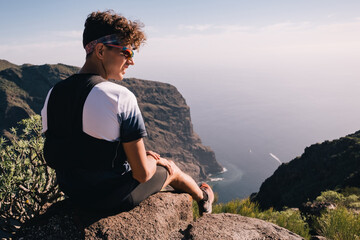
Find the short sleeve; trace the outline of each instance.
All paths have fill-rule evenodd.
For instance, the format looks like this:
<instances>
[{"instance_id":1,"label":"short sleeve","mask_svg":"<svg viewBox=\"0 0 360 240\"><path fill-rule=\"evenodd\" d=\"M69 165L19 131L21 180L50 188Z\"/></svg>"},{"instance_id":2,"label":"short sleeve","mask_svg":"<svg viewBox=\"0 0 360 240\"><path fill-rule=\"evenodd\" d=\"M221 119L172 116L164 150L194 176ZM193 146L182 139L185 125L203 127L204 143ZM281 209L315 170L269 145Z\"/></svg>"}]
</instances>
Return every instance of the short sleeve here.
<instances>
[{"instance_id":1,"label":"short sleeve","mask_svg":"<svg viewBox=\"0 0 360 240\"><path fill-rule=\"evenodd\" d=\"M50 95L53 88L51 88L48 93L46 99L44 103L44 105L41 111L42 123L42 133L46 132L48 127L47 122L47 107Z\"/></svg>"},{"instance_id":2,"label":"short sleeve","mask_svg":"<svg viewBox=\"0 0 360 240\"><path fill-rule=\"evenodd\" d=\"M119 109L120 115L119 113L120 129L120 142L130 142L146 136L147 135L143 118L136 99L135 95L129 91L126 97L119 100Z\"/></svg>"}]
</instances>

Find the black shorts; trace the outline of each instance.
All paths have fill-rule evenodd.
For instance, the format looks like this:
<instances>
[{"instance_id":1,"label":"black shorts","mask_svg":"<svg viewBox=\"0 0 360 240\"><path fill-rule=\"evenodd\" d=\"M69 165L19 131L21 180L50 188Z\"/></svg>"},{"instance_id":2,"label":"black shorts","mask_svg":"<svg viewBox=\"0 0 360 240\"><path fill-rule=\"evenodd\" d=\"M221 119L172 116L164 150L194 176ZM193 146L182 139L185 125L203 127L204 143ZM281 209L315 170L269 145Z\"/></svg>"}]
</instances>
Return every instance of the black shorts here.
<instances>
[{"instance_id":1,"label":"black shorts","mask_svg":"<svg viewBox=\"0 0 360 240\"><path fill-rule=\"evenodd\" d=\"M151 179L144 183L140 183L132 177L132 171L122 175L117 175L112 173L94 172L91 173L78 171L76 172L61 172L57 171L57 176L60 188L70 199L73 203L79 207L103 211L126 211L131 209L136 206L142 201L151 195L161 190L168 176L168 172L164 166L157 166L156 172Z\"/></svg>"},{"instance_id":2,"label":"black shorts","mask_svg":"<svg viewBox=\"0 0 360 240\"><path fill-rule=\"evenodd\" d=\"M115 191L105 200L107 208L123 210L128 210L140 204L144 200L151 195L160 191L162 188L168 176L168 171L162 166L157 166L156 172L151 179L144 183L138 183L123 201L119 202L119 199L121 199L121 189Z\"/></svg>"}]
</instances>

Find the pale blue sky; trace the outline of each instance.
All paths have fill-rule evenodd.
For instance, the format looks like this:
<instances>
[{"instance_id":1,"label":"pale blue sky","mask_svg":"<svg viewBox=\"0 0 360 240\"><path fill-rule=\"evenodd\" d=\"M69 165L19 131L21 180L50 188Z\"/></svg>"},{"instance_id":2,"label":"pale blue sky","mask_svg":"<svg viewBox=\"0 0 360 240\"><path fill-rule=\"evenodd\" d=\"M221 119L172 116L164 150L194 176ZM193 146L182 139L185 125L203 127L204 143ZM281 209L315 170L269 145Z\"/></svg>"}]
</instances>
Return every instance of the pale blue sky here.
<instances>
[{"instance_id":1,"label":"pale blue sky","mask_svg":"<svg viewBox=\"0 0 360 240\"><path fill-rule=\"evenodd\" d=\"M162 0L148 1L144 0L124 1L119 0L103 1L71 1L67 0L61 1L47 1L41 0L27 1L23 0L15 1L8 1L2 0L0 12L0 33L2 38L8 34L10 38L17 35L21 32L26 35L36 34L51 31L59 31L82 30L84 19L89 12L96 10L112 9L133 19L140 19L147 25L154 26L164 30L163 34L167 34L180 24L190 25L197 24L211 24L224 25L235 24L257 26L267 25L290 21L295 22L330 23L338 23L350 21L359 16L360 2L356 0L335 1L331 0L298 1L290 0L262 1L226 0L222 1L208 0L196 0L170 1Z\"/></svg>"},{"instance_id":2,"label":"pale blue sky","mask_svg":"<svg viewBox=\"0 0 360 240\"><path fill-rule=\"evenodd\" d=\"M143 0L123 1L119 0L97 1L92 0L84 1L51 1L39 0L27 1L23 0L13 1L9 1L1 0L2 6L0 10L1 16L1 30L24 24L24 20L28 25L28 29L47 30L54 28L58 30L69 30L69 27L74 24L82 23L84 18L90 11L97 10L102 10L110 8L127 16L138 18L151 25L170 26L176 24L206 24L211 23L224 24L235 23L240 24L251 23L251 25L258 24L268 24L287 21L305 21L328 22L328 17L332 14L334 21L341 20L350 20L358 15L360 5L359 1L353 0L336 1L332 0L297 1L291 0L254 0L250 1L238 0L195 0L172 1L160 0ZM80 29L79 27L73 26L72 28Z\"/></svg>"},{"instance_id":3,"label":"pale blue sky","mask_svg":"<svg viewBox=\"0 0 360 240\"><path fill-rule=\"evenodd\" d=\"M232 89L236 92L238 88L257 88L252 91L266 91L271 87L285 87L289 93L312 86L321 86L325 83L341 83L345 81L355 83L360 77L360 0L305 0L301 1L289 0L241 0L193 0L171 1L167 0L103 1L68 1L39 1L10 1L0 0L0 59L5 59L17 64L29 63L33 64L62 63L81 67L84 61L85 53L82 47L82 34L84 22L88 14L93 11L111 9L133 20L138 19L144 23L148 39L147 43L135 56L135 66L128 69L127 76L173 83L190 100L206 81L208 87ZM227 79L220 83L217 79Z\"/></svg>"},{"instance_id":4,"label":"pale blue sky","mask_svg":"<svg viewBox=\"0 0 360 240\"><path fill-rule=\"evenodd\" d=\"M85 18L91 11L98 10L113 9L118 12L133 20L139 19L146 25L146 29L149 40L143 55L139 54L136 58L150 60L152 56L167 58L171 55L174 66L189 60L183 53L189 51L196 55L195 61L204 61L201 66L211 65L208 60L214 48L218 46L230 55L230 60L226 62L225 66L234 66L257 57L266 58L275 53L281 54L305 55L306 51L315 53L329 54L333 47L346 48L334 50L341 53L348 51L350 45L359 40L360 12L360 1L309 0L305 1L283 0L270 1L266 0L259 1L213 0L197 0L169 1L165 0L105 1L71 1L67 0L61 1L8 1L2 0L0 11L0 57L18 64L27 63L39 64L46 63L63 63L81 66L84 56L81 46L81 35ZM247 60L240 56L239 62L235 61L240 55L246 56ZM168 59L160 64L170 65Z\"/></svg>"},{"instance_id":5,"label":"pale blue sky","mask_svg":"<svg viewBox=\"0 0 360 240\"><path fill-rule=\"evenodd\" d=\"M127 76L173 83L181 87L189 83L201 85L203 80L211 82L223 77L232 80L256 78L257 84L272 84L271 79L283 79L296 87L300 84L328 81L339 81L343 79L358 79L360 75L358 64L360 60L360 0L305 0L301 1L289 0L236 0L184 0L180 1L158 0L153 1L147 0L123 1L119 0L99 1L88 0L84 1L67 0L61 1L10 1L0 0L0 59L5 59L17 64L29 63L33 64L62 63L82 67L85 55L81 42L84 21L91 11L111 9L133 20L139 19L144 23L148 39L147 43L135 56L135 66L128 70Z\"/></svg>"}]
</instances>

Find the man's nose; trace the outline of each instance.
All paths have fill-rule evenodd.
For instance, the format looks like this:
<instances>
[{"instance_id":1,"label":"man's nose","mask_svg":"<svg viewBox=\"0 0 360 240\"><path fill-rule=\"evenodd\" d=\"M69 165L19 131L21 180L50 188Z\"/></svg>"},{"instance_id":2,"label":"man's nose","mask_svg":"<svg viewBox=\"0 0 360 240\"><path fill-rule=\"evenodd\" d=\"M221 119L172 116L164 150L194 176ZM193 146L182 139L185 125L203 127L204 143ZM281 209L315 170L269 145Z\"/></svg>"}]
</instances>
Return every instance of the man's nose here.
<instances>
[{"instance_id":1,"label":"man's nose","mask_svg":"<svg viewBox=\"0 0 360 240\"><path fill-rule=\"evenodd\" d=\"M134 65L135 63L133 58L131 58L127 60L128 64L130 65Z\"/></svg>"}]
</instances>

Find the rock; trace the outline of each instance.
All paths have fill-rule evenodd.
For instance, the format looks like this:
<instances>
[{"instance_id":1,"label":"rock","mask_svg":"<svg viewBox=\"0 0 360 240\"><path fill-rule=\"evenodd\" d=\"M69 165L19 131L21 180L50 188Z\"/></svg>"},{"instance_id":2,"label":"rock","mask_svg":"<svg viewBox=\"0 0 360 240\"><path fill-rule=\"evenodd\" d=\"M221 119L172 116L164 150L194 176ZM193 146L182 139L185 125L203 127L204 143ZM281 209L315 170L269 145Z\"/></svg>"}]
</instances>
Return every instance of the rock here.
<instances>
[{"instance_id":1,"label":"rock","mask_svg":"<svg viewBox=\"0 0 360 240\"><path fill-rule=\"evenodd\" d=\"M333 203L325 202L319 202L316 201L312 202L308 202L302 205L299 209L301 212L301 213L306 215L307 216L313 216L320 217L321 213L325 210L331 210L336 209L336 207Z\"/></svg>"},{"instance_id":2,"label":"rock","mask_svg":"<svg viewBox=\"0 0 360 240\"><path fill-rule=\"evenodd\" d=\"M1 215L0 216L0 239L7 238L9 238L19 230L21 226L21 222L18 221L14 219L7 218Z\"/></svg>"},{"instance_id":3,"label":"rock","mask_svg":"<svg viewBox=\"0 0 360 240\"><path fill-rule=\"evenodd\" d=\"M220 214L215 214L205 215L190 225L185 233L184 239L199 240L207 239L236 240L247 240L272 239L291 240L304 239L286 229L265 221L258 219L246 217L236 214L222 213Z\"/></svg>"},{"instance_id":4,"label":"rock","mask_svg":"<svg viewBox=\"0 0 360 240\"><path fill-rule=\"evenodd\" d=\"M53 209L49 209L47 216L42 216L37 218L23 226L16 237L30 240L41 239L140 239L168 239L170 233L185 229L192 220L192 198L187 194L176 194L168 192L160 192L143 201L141 204L130 211L117 214L112 216L100 217L94 213L87 213L75 211L68 203L61 203Z\"/></svg>"},{"instance_id":5,"label":"rock","mask_svg":"<svg viewBox=\"0 0 360 240\"><path fill-rule=\"evenodd\" d=\"M189 222L193 219L192 210L192 198L187 194L158 193L152 196L140 204L140 206L135 208L131 211L122 213L111 217L105 218L91 225L85 229L85 239L137 239L141 240L146 239L168 239L171 232L181 229L186 229Z\"/></svg>"},{"instance_id":6,"label":"rock","mask_svg":"<svg viewBox=\"0 0 360 240\"><path fill-rule=\"evenodd\" d=\"M144 201L137 207L128 212L124 212L111 216L99 216L92 213L75 211L71 206L64 201L56 206L50 208L44 216L39 217L23 226L17 235L17 239L70 239L74 240L79 239L106 239L110 240L121 239L159 239L188 240L219 239L223 240L230 239L248 240L271 239L290 239L295 240L303 238L283 228L271 223L258 219L246 217L235 214L230 214L226 213L205 215L193 222L192 203L191 197L187 194L177 194L169 192L160 192L150 197Z\"/></svg>"},{"instance_id":7,"label":"rock","mask_svg":"<svg viewBox=\"0 0 360 240\"><path fill-rule=\"evenodd\" d=\"M320 236L312 236L310 240L328 240L326 237Z\"/></svg>"}]
</instances>

